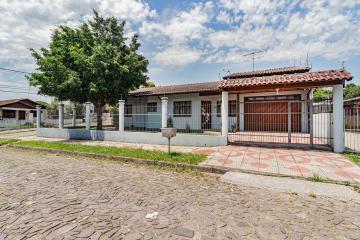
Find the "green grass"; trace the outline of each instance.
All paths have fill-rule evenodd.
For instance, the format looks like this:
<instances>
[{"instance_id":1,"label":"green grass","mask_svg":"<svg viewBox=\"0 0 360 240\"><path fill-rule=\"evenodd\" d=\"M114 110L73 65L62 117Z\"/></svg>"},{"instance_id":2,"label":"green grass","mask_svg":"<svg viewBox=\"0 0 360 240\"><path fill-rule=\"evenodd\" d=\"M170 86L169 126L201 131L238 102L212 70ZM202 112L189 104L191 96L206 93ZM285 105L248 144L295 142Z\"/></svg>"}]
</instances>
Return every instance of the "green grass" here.
<instances>
[{"instance_id":1,"label":"green grass","mask_svg":"<svg viewBox=\"0 0 360 240\"><path fill-rule=\"evenodd\" d=\"M360 166L360 155L349 152L344 152L343 155L347 157L349 159L356 164Z\"/></svg>"},{"instance_id":2,"label":"green grass","mask_svg":"<svg viewBox=\"0 0 360 240\"><path fill-rule=\"evenodd\" d=\"M313 172L311 178L312 181L317 182L323 182L326 180L322 178L319 173L317 173Z\"/></svg>"},{"instance_id":3,"label":"green grass","mask_svg":"<svg viewBox=\"0 0 360 240\"><path fill-rule=\"evenodd\" d=\"M14 145L21 146L25 146L37 148L45 148L50 149L65 150L75 152L82 152L87 153L102 154L112 156L118 156L136 158L151 160L155 160L171 162L184 163L196 165L206 159L206 155L202 154L182 153L173 152L169 155L168 153L160 151L145 150L141 149L126 148L103 146L93 146L78 144L74 144L59 142L37 141L21 141L14 143Z\"/></svg>"},{"instance_id":4,"label":"green grass","mask_svg":"<svg viewBox=\"0 0 360 240\"><path fill-rule=\"evenodd\" d=\"M12 143L18 142L20 140L16 139L0 139L0 146Z\"/></svg>"}]
</instances>

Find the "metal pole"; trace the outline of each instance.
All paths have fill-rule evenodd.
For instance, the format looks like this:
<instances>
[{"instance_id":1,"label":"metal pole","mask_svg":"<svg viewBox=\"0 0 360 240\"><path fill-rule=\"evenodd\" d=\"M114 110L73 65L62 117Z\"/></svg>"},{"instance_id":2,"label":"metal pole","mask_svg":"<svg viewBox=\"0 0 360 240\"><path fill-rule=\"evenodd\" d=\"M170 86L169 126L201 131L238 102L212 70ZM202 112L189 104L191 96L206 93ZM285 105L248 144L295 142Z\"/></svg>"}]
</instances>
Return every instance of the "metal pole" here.
<instances>
[{"instance_id":1,"label":"metal pole","mask_svg":"<svg viewBox=\"0 0 360 240\"><path fill-rule=\"evenodd\" d=\"M291 103L289 100L288 105L288 143L291 143Z\"/></svg>"},{"instance_id":2,"label":"metal pole","mask_svg":"<svg viewBox=\"0 0 360 240\"><path fill-rule=\"evenodd\" d=\"M170 137L168 137L168 154L170 154Z\"/></svg>"}]
</instances>

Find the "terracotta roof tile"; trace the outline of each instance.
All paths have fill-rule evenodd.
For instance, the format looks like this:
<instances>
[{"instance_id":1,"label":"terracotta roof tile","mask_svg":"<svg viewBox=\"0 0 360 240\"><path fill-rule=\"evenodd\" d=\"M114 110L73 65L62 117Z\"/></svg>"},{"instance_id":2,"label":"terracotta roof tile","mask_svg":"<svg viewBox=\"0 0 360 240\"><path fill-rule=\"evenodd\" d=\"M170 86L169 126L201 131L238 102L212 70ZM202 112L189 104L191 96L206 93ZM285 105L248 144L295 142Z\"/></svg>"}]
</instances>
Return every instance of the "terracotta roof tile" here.
<instances>
[{"instance_id":1,"label":"terracotta roof tile","mask_svg":"<svg viewBox=\"0 0 360 240\"><path fill-rule=\"evenodd\" d=\"M0 107L15 103L25 101L29 101L35 104L37 104L37 103L29 99L23 98L25 99L12 99L4 100L0 100Z\"/></svg>"},{"instance_id":2,"label":"terracotta roof tile","mask_svg":"<svg viewBox=\"0 0 360 240\"><path fill-rule=\"evenodd\" d=\"M167 86L162 86L147 88L141 88L130 92L129 95L132 96L139 96L160 95L168 94L187 93L191 93L210 92L219 91L219 82L203 82L205 83L186 84Z\"/></svg>"},{"instance_id":3,"label":"terracotta roof tile","mask_svg":"<svg viewBox=\"0 0 360 240\"><path fill-rule=\"evenodd\" d=\"M246 72L239 72L228 75L223 77L223 79L246 78L251 77L269 76L272 75L278 75L287 74L300 73L309 72L310 68L306 67L298 66L293 66L291 67L276 68L270 69L261 70Z\"/></svg>"},{"instance_id":4,"label":"terracotta roof tile","mask_svg":"<svg viewBox=\"0 0 360 240\"><path fill-rule=\"evenodd\" d=\"M231 88L252 87L272 85L278 85L300 83L310 83L319 84L325 82L348 80L348 81L352 79L352 75L345 70L341 69L342 70L334 70L314 72L309 72L288 74L267 76L230 79L222 80L218 86L222 89Z\"/></svg>"}]
</instances>

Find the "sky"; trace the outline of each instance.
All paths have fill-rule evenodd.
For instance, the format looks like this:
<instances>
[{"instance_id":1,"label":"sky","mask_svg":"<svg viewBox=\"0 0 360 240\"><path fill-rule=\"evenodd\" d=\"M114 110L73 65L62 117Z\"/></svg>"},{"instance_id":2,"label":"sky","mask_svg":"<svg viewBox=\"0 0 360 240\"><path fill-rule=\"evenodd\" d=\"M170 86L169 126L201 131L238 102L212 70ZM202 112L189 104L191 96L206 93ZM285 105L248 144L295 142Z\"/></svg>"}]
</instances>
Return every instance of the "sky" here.
<instances>
[{"instance_id":1,"label":"sky","mask_svg":"<svg viewBox=\"0 0 360 240\"><path fill-rule=\"evenodd\" d=\"M165 85L214 81L229 73L252 70L252 60L250 56L243 56L254 51L264 51L256 55L255 70L306 64L306 57L313 70L339 69L343 66L354 75L353 82L360 84L360 0L307 0L299 1L273 0L221 0L215 1L165 0L76 0L0 0L0 68L9 68L29 72L35 71L36 67L29 53L29 48L37 49L48 46L52 32L57 26L64 24L75 27L91 18L93 8L105 16L115 16L119 21L127 20L126 33L128 37L138 32L142 46L140 51L149 61L149 78L157 85ZM23 73L0 71L0 100L12 98L30 98L34 100L48 100L48 98L36 95L36 89L30 86Z\"/></svg>"}]
</instances>

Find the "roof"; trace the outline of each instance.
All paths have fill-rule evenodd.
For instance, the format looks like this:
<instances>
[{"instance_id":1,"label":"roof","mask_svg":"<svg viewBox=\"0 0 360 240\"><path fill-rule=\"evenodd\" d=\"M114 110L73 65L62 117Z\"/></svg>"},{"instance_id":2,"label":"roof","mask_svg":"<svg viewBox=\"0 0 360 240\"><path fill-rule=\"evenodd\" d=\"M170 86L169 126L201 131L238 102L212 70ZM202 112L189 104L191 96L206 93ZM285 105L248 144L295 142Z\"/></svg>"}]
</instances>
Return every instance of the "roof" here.
<instances>
[{"instance_id":1,"label":"roof","mask_svg":"<svg viewBox=\"0 0 360 240\"><path fill-rule=\"evenodd\" d=\"M346 80L348 81L352 79L352 75L344 69L310 72L308 67L288 67L286 68L277 68L251 72L237 73L239 77L235 77L235 74L220 81L177 85L152 87L150 88L141 88L130 92L129 96L140 96L161 95L170 94L193 93L216 92L220 91L222 89L236 89L234 90L248 89L254 87L271 87L278 86L279 88L284 87L288 87L323 86L342 83L342 81Z\"/></svg>"},{"instance_id":2,"label":"roof","mask_svg":"<svg viewBox=\"0 0 360 240\"><path fill-rule=\"evenodd\" d=\"M287 74L300 73L309 72L311 68L299 66L293 66L289 67L277 68L261 70L246 72L239 72L228 75L223 77L223 79L230 79L241 78L256 77L265 76L278 75Z\"/></svg>"},{"instance_id":3,"label":"roof","mask_svg":"<svg viewBox=\"0 0 360 240\"><path fill-rule=\"evenodd\" d=\"M360 96L352 98L348 99L345 99L344 102L347 103L352 102L356 102L360 101Z\"/></svg>"},{"instance_id":4,"label":"roof","mask_svg":"<svg viewBox=\"0 0 360 240\"><path fill-rule=\"evenodd\" d=\"M144 88L137 89L129 93L130 96L140 96L159 95L170 94L187 93L191 93L210 92L219 91L219 82L203 82L205 83L183 84L179 85L163 86Z\"/></svg>"},{"instance_id":5,"label":"roof","mask_svg":"<svg viewBox=\"0 0 360 240\"><path fill-rule=\"evenodd\" d=\"M4 100L0 100L0 107L2 107L17 103L21 103L26 105L32 107L37 105L37 103L29 99L25 98L26 99L12 99Z\"/></svg>"},{"instance_id":6,"label":"roof","mask_svg":"<svg viewBox=\"0 0 360 240\"><path fill-rule=\"evenodd\" d=\"M346 80L348 81L352 79L352 75L347 71L343 69L338 70L333 70L313 72L308 72L288 74L267 76L229 79L222 80L219 85L220 89L237 88L259 87L268 86L278 86L295 85L300 84L318 86L333 82Z\"/></svg>"}]
</instances>

